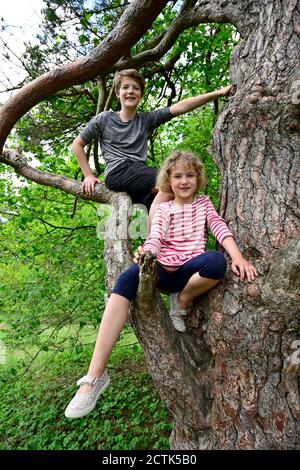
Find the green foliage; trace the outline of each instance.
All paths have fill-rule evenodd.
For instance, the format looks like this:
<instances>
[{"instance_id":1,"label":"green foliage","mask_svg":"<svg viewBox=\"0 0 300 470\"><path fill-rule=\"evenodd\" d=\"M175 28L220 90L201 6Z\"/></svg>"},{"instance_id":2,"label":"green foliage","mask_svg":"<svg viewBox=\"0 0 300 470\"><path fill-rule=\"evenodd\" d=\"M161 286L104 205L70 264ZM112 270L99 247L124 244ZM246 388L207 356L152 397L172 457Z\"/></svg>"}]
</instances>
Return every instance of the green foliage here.
<instances>
[{"instance_id":1,"label":"green foliage","mask_svg":"<svg viewBox=\"0 0 300 470\"><path fill-rule=\"evenodd\" d=\"M0 285L1 305L0 320L9 324L10 328L6 331L7 342L25 346L29 343L41 348L46 343L49 348L56 347L55 332L47 341L40 334L51 326L57 334L61 327L75 322L80 325L85 323L98 324L103 310L105 290L104 286L103 241L96 238L96 226L98 222L96 208L93 204L82 201L77 202L76 217L71 218L74 202L72 197L49 188L38 186L33 183L27 183L17 189L11 182L2 180L4 188L2 205L7 222L0 225L1 236Z\"/></svg>"},{"instance_id":2,"label":"green foliage","mask_svg":"<svg viewBox=\"0 0 300 470\"><path fill-rule=\"evenodd\" d=\"M171 429L170 419L166 410L160 400L156 389L149 375L146 371L143 357L139 346L130 347L125 345L135 340L134 335L127 333L127 338L124 334L120 344L113 354L110 363L111 384L99 400L95 409L88 417L77 420L69 420L64 417L64 409L76 390L74 385L79 373L83 375L92 350L91 347L71 352L67 351L54 354L46 354L40 364L23 376L21 380L14 382L11 372L11 364L7 365L2 372L0 380L0 450L80 450L169 449L168 440Z\"/></svg>"}]
</instances>

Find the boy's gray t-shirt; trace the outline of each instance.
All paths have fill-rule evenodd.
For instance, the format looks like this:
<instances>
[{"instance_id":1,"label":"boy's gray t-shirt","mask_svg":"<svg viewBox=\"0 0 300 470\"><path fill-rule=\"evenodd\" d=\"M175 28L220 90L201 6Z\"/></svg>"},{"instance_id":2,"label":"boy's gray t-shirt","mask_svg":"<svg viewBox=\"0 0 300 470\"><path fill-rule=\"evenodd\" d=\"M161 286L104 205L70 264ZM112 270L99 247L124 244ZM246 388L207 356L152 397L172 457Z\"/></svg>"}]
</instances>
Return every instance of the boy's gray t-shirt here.
<instances>
[{"instance_id":1,"label":"boy's gray t-shirt","mask_svg":"<svg viewBox=\"0 0 300 470\"><path fill-rule=\"evenodd\" d=\"M93 118L86 127L80 134L81 138L88 143L94 139L98 139L100 143L102 154L105 160L106 166L104 176L106 177L111 171L128 158L134 160L146 162L147 156L147 144L149 132L164 123L170 120L174 117L171 113L168 107L153 111L136 114L133 120L126 122L122 122L118 112L112 111L108 111L102 112Z\"/></svg>"}]
</instances>

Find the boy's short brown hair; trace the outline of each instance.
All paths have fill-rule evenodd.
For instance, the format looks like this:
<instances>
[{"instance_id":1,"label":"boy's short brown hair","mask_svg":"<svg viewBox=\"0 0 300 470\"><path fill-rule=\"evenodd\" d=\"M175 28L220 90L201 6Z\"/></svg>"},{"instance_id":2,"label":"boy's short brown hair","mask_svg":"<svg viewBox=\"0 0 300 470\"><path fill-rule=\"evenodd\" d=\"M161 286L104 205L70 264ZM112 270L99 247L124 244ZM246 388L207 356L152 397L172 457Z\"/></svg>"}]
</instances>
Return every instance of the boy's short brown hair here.
<instances>
[{"instance_id":1,"label":"boy's short brown hair","mask_svg":"<svg viewBox=\"0 0 300 470\"><path fill-rule=\"evenodd\" d=\"M175 150L167 157L163 163L158 175L157 180L156 187L162 191L168 193L172 193L170 182L171 173L178 161L180 161L184 164L189 168L195 171L197 176L197 187L196 191L203 189L206 185L205 169L200 157L194 153L190 151L180 150Z\"/></svg>"},{"instance_id":2,"label":"boy's short brown hair","mask_svg":"<svg viewBox=\"0 0 300 470\"><path fill-rule=\"evenodd\" d=\"M140 86L142 94L143 94L145 86L145 80L142 74L135 69L126 69L118 72L115 76L114 81L114 85L115 93L118 95L120 88L122 80L122 78L127 77L129 77L135 80Z\"/></svg>"}]
</instances>

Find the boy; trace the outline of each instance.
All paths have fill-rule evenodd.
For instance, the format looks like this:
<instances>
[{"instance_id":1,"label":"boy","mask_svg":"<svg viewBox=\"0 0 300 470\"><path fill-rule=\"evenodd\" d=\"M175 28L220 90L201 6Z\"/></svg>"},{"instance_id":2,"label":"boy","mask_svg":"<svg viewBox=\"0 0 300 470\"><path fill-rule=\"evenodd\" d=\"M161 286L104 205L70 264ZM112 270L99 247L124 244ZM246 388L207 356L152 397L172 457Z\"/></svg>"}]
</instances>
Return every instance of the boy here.
<instances>
[{"instance_id":1,"label":"boy","mask_svg":"<svg viewBox=\"0 0 300 470\"><path fill-rule=\"evenodd\" d=\"M197 108L218 97L229 94L231 85L222 88L213 92L185 99L172 106L145 113L137 113L137 108L143 94L145 83L144 77L134 69L129 69L118 72L115 78L115 93L121 104L120 112L110 111L102 112L92 119L87 126L74 141L71 146L85 177L83 184L83 192L89 195L93 194L95 187L101 181L92 174L84 149L87 143L96 138L100 141L101 150L106 164L104 176L106 186L110 189L116 191L125 191L131 196L134 202L142 203L149 209L154 198L155 205L172 199L173 195L155 189L157 170L146 166L147 152L147 142L149 132L175 117Z\"/></svg>"}]
</instances>

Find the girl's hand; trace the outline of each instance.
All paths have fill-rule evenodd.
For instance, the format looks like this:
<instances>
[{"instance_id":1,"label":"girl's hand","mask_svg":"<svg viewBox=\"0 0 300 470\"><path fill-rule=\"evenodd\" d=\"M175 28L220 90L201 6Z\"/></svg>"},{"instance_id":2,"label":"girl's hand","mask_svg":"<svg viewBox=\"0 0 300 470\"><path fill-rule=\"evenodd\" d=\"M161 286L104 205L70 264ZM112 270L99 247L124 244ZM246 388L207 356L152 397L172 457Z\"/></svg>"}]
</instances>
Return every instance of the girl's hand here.
<instances>
[{"instance_id":1,"label":"girl's hand","mask_svg":"<svg viewBox=\"0 0 300 470\"><path fill-rule=\"evenodd\" d=\"M231 268L234 274L238 276L241 281L244 281L245 277L246 277L249 282L252 282L258 274L254 266L242 256L232 259L232 261Z\"/></svg>"},{"instance_id":2,"label":"girl's hand","mask_svg":"<svg viewBox=\"0 0 300 470\"><path fill-rule=\"evenodd\" d=\"M142 255L144 254L144 250L142 246L139 246L137 250L134 254L134 257L133 262L137 264L139 264L141 256Z\"/></svg>"},{"instance_id":3,"label":"girl's hand","mask_svg":"<svg viewBox=\"0 0 300 470\"><path fill-rule=\"evenodd\" d=\"M82 184L83 193L88 194L86 195L91 195L93 194L95 190L95 186L99 183L100 183L100 180L93 175L88 175L84 180Z\"/></svg>"}]
</instances>

